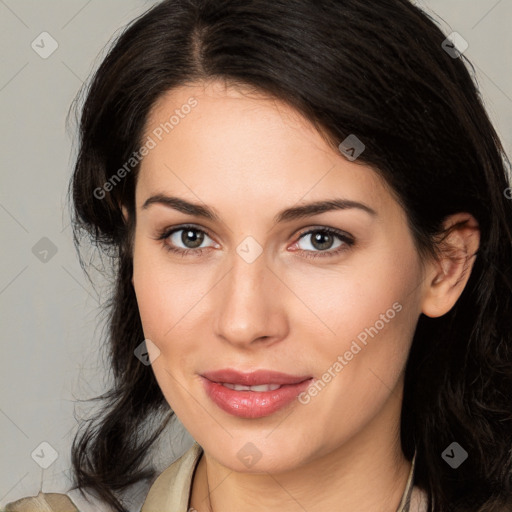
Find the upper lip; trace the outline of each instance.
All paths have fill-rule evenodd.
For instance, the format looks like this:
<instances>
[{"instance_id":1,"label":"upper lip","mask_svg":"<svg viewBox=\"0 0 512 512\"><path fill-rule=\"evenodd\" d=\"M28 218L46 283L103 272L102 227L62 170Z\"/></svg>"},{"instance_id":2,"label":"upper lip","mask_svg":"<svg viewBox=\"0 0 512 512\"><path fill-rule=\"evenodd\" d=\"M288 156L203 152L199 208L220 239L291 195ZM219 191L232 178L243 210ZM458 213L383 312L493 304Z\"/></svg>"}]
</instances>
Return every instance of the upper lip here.
<instances>
[{"instance_id":1,"label":"upper lip","mask_svg":"<svg viewBox=\"0 0 512 512\"><path fill-rule=\"evenodd\" d=\"M311 376L302 376L292 375L265 369L258 370L247 373L228 368L214 371L204 372L202 376L213 382L236 384L248 386L253 386L267 384L275 384L279 385L294 384L302 382L311 378Z\"/></svg>"}]
</instances>

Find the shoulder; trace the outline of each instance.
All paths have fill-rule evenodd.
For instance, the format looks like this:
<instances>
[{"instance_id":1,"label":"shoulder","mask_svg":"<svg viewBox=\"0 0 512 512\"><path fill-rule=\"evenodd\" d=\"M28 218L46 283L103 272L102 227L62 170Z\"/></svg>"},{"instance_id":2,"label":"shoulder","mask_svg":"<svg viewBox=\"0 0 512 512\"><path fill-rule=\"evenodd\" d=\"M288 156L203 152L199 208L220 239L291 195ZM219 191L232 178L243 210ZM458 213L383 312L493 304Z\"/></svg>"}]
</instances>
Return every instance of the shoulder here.
<instances>
[{"instance_id":1,"label":"shoulder","mask_svg":"<svg viewBox=\"0 0 512 512\"><path fill-rule=\"evenodd\" d=\"M32 512L37 511L56 512L66 510L66 512L79 512L79 510L66 494L58 493L47 493L39 492L37 496L32 496L24 497L14 502L8 503L5 508L5 512Z\"/></svg>"},{"instance_id":2,"label":"shoulder","mask_svg":"<svg viewBox=\"0 0 512 512\"><path fill-rule=\"evenodd\" d=\"M168 467L159 475L150 488L142 507L141 512L160 512L163 510L172 510L178 512L187 511L193 474L197 464L203 452L202 448L198 443L194 441L193 445L178 459Z\"/></svg>"},{"instance_id":3,"label":"shoulder","mask_svg":"<svg viewBox=\"0 0 512 512\"><path fill-rule=\"evenodd\" d=\"M80 512L116 512L113 508L88 489L82 489L74 488L66 493ZM155 477L138 480L127 487L120 492L116 493L123 505L130 511L139 511L150 487Z\"/></svg>"},{"instance_id":4,"label":"shoulder","mask_svg":"<svg viewBox=\"0 0 512 512\"><path fill-rule=\"evenodd\" d=\"M86 489L81 490L77 488L73 488L65 493L61 492L40 492L36 495L30 496L25 496L14 501L6 504L4 509L0 505L0 512L33 512L37 511L44 512L97 512L100 510L103 512L115 512L113 508L99 498L93 493ZM120 497L124 505L131 510L139 510L151 484L152 479L142 479L131 485L121 493Z\"/></svg>"},{"instance_id":5,"label":"shoulder","mask_svg":"<svg viewBox=\"0 0 512 512\"><path fill-rule=\"evenodd\" d=\"M153 481L146 479L139 481L123 493L122 499L124 504L132 510L141 510L141 512L160 512L164 510L172 510L176 512L187 511L193 473L203 451L201 446L195 440L193 445L179 458L169 466ZM68 512L114 512L111 508L86 490L73 489L65 493L45 493L41 492L36 496L27 496L7 504L3 509L0 505L0 512L33 512L37 511L58 512L64 510Z\"/></svg>"}]
</instances>

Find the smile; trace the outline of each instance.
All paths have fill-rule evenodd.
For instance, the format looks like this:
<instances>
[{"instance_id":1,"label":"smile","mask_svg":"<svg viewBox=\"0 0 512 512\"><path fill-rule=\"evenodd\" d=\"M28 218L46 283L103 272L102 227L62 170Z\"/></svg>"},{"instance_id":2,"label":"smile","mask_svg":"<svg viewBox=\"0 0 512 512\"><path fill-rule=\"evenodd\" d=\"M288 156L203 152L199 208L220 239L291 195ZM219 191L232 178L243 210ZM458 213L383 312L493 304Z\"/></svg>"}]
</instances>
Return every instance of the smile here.
<instances>
[{"instance_id":1,"label":"smile","mask_svg":"<svg viewBox=\"0 0 512 512\"><path fill-rule=\"evenodd\" d=\"M307 376L296 376L268 370L260 370L250 373L244 373L231 369L227 369L214 372L207 372L200 376L208 398L225 412L237 417L254 419L271 415L293 402L299 394L307 388L314 378Z\"/></svg>"}]
</instances>

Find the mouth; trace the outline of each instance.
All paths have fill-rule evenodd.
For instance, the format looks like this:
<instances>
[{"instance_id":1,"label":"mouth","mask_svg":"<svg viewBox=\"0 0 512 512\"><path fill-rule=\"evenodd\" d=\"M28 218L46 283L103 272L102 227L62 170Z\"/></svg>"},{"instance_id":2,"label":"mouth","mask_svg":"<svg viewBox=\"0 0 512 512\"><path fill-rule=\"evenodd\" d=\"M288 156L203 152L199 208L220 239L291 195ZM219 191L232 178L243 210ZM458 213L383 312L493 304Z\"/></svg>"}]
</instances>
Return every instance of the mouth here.
<instances>
[{"instance_id":1,"label":"mouth","mask_svg":"<svg viewBox=\"0 0 512 512\"><path fill-rule=\"evenodd\" d=\"M273 391L278 389L282 387L282 385L276 384L266 384L251 386L245 386L240 384L224 383L219 383L230 389L238 391L251 391L258 392Z\"/></svg>"},{"instance_id":2,"label":"mouth","mask_svg":"<svg viewBox=\"0 0 512 512\"><path fill-rule=\"evenodd\" d=\"M201 375L213 382L226 384L239 385L250 387L254 387L262 385L286 385L297 384L313 377L309 375L300 376L263 369L250 372L243 372L228 368L226 369L206 372Z\"/></svg>"},{"instance_id":3,"label":"mouth","mask_svg":"<svg viewBox=\"0 0 512 512\"><path fill-rule=\"evenodd\" d=\"M303 390L307 388L313 379L313 376L300 376L265 370L260 370L249 373L245 373L230 369L203 373L201 376L206 394L216 405L229 414L244 418L257 418L270 415L290 404Z\"/></svg>"}]
</instances>

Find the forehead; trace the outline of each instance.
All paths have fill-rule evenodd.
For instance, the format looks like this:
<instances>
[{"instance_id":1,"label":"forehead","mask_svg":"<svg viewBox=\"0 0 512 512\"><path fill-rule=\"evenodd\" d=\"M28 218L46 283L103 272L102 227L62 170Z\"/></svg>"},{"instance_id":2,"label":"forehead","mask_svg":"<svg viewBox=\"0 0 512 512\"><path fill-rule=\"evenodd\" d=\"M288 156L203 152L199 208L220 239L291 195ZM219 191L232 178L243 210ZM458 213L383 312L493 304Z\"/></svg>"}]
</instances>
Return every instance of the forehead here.
<instances>
[{"instance_id":1,"label":"forehead","mask_svg":"<svg viewBox=\"0 0 512 512\"><path fill-rule=\"evenodd\" d=\"M229 200L234 206L271 208L275 200L286 198L286 203L321 200L336 196L372 203L375 209L392 206L389 202L394 202L379 175L371 167L355 162L351 162L329 144L317 129L299 113L287 104L257 92L216 82L177 87L160 98L148 115L144 139L153 139L154 147L143 159L137 186L137 201L139 206L147 194L175 192L213 204Z\"/></svg>"}]
</instances>

